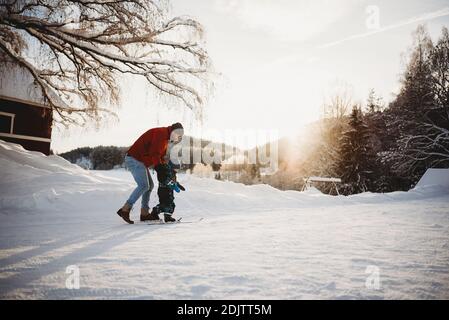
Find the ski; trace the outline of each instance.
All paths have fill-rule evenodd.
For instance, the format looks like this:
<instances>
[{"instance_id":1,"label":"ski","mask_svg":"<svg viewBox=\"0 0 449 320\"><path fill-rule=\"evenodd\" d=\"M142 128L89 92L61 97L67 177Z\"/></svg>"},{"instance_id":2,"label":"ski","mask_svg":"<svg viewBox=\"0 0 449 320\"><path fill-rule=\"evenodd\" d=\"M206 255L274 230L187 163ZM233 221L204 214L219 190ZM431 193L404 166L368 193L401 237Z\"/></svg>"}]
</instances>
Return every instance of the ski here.
<instances>
[{"instance_id":1,"label":"ski","mask_svg":"<svg viewBox=\"0 0 449 320\"><path fill-rule=\"evenodd\" d=\"M196 223L201 221L205 218L201 218L203 217L193 220L182 220L181 222L182 216L181 218L177 220L178 221L173 223L184 223L182 224L189 223Z\"/></svg>"},{"instance_id":2,"label":"ski","mask_svg":"<svg viewBox=\"0 0 449 320\"><path fill-rule=\"evenodd\" d=\"M199 222L203 220L203 218L201 218L193 220L182 220L182 217L173 222L165 222L161 220L157 221L153 221L149 222L150 221L139 222L135 224L155 225L169 225L178 224L183 223L181 224L191 223L195 223Z\"/></svg>"}]
</instances>

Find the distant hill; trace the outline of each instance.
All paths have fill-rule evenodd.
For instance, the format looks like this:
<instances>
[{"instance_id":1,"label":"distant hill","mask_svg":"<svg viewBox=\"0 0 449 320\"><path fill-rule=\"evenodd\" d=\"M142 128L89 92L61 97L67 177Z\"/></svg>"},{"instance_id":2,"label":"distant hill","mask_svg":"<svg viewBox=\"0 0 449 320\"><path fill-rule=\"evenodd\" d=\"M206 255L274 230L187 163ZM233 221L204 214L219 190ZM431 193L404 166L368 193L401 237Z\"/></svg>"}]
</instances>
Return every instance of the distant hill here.
<instances>
[{"instance_id":1,"label":"distant hill","mask_svg":"<svg viewBox=\"0 0 449 320\"><path fill-rule=\"evenodd\" d=\"M59 154L63 158L86 169L103 170L109 170L118 167L123 167L123 160L129 147L105 146L99 146L95 147L83 147ZM186 163L182 163L183 157L178 158L181 163L181 168L186 170L191 169L197 164L203 161L197 161L197 157L193 157L193 152L206 152L213 153L214 149L222 154L224 160L234 153L240 153L241 151L237 148L230 145L197 138L189 136L185 136L182 143L179 147L191 147L190 160ZM206 148L212 148L212 150L206 150ZM176 163L178 163L175 159L171 159Z\"/></svg>"}]
</instances>

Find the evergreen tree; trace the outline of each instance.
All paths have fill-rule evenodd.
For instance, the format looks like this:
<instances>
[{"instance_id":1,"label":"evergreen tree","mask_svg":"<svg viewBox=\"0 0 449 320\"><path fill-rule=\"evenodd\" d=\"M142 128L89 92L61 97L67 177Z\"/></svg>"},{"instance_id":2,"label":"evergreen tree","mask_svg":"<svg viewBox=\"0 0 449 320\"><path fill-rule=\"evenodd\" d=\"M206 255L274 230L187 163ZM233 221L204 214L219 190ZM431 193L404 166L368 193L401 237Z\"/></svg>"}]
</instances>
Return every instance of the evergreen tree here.
<instances>
[{"instance_id":1,"label":"evergreen tree","mask_svg":"<svg viewBox=\"0 0 449 320\"><path fill-rule=\"evenodd\" d=\"M340 175L344 184L344 193L349 194L368 191L372 185L373 165L373 159L372 148L370 141L369 129L363 119L363 115L359 107L354 107L349 119L349 128L344 132L340 138L340 156L339 167Z\"/></svg>"},{"instance_id":2,"label":"evergreen tree","mask_svg":"<svg viewBox=\"0 0 449 320\"><path fill-rule=\"evenodd\" d=\"M377 95L374 89L371 89L367 100L366 108L367 112L371 114L374 113L382 111L384 104L382 98L378 96Z\"/></svg>"}]
</instances>

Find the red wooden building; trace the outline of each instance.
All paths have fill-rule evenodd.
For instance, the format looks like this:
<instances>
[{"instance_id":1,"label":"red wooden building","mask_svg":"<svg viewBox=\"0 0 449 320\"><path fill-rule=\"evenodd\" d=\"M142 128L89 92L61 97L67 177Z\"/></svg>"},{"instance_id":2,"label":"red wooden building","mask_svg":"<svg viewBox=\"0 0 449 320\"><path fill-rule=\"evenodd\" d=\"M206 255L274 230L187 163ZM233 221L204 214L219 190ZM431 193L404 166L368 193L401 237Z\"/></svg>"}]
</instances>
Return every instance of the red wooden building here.
<instances>
[{"instance_id":1,"label":"red wooden building","mask_svg":"<svg viewBox=\"0 0 449 320\"><path fill-rule=\"evenodd\" d=\"M9 142L20 144L27 150L38 151L48 155L50 151L52 124L52 111L43 97L40 89L36 86L30 73L26 70L10 64L6 65L0 66L0 139Z\"/></svg>"}]
</instances>

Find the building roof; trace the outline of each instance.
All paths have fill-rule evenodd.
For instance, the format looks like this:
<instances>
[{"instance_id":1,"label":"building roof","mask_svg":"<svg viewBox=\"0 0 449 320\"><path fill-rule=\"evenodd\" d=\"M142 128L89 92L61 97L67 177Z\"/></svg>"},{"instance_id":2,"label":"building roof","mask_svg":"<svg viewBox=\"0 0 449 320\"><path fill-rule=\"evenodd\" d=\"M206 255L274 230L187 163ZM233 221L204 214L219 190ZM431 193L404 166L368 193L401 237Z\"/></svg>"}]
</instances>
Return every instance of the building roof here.
<instances>
[{"instance_id":1,"label":"building roof","mask_svg":"<svg viewBox=\"0 0 449 320\"><path fill-rule=\"evenodd\" d=\"M49 106L48 102L43 96L41 88L35 83L32 75L29 71L22 67L21 67L14 63L7 63L3 64L0 64L0 97L18 101L35 105L44 106ZM61 106L67 106L53 90L50 93L53 99Z\"/></svg>"}]
</instances>

